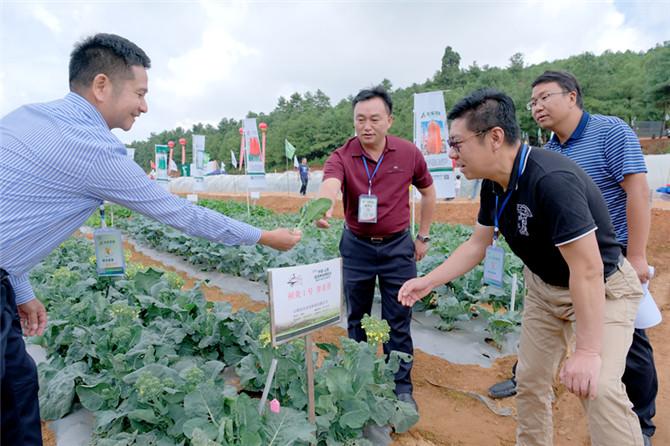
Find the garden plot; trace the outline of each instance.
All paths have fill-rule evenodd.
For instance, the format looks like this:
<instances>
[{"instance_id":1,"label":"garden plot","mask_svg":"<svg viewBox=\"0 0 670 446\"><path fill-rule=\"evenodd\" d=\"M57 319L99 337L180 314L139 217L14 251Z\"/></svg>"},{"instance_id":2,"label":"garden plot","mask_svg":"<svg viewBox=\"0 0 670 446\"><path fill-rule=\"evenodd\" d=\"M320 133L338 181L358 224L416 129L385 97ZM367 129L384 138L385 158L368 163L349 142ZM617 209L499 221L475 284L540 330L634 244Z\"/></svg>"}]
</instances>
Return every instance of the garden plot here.
<instances>
[{"instance_id":1,"label":"garden plot","mask_svg":"<svg viewBox=\"0 0 670 446\"><path fill-rule=\"evenodd\" d=\"M471 365L456 365L417 349L413 373L414 391L422 415L419 421L407 434L393 434L394 445L444 445L451 444L474 445L514 445L515 421L513 417L497 415L472 394L485 394L487 387L508 376L515 357L509 356L495 361L489 369ZM670 306L670 228L670 209L656 209L652 211L652 228L649 244L649 261L657 267L657 275L651 285L651 290L666 316L664 323L648 332L655 350L660 383L670 380L670 345L662 341L670 335L670 327L667 322L667 310ZM555 404L555 445L560 446L587 444L588 438L581 405L575 397L559 386ZM460 223L472 223L476 215L477 204L468 202L437 203L436 221ZM670 409L668 387L661 385L657 406L657 419L658 428L655 438L655 444L670 444L670 433L664 420L670 418ZM259 202L273 209L296 211L304 200L297 197L288 197L278 194L264 194ZM237 295L226 295L203 284L202 289L208 299L224 300L232 299L243 307L259 308L263 305L248 298L246 302ZM331 342L344 333L341 328L331 327L317 337L317 341ZM513 413L514 398L496 402L494 409L505 414ZM452 337L458 331L451 331L445 337ZM245 200L241 195L237 200Z\"/></svg>"}]
</instances>

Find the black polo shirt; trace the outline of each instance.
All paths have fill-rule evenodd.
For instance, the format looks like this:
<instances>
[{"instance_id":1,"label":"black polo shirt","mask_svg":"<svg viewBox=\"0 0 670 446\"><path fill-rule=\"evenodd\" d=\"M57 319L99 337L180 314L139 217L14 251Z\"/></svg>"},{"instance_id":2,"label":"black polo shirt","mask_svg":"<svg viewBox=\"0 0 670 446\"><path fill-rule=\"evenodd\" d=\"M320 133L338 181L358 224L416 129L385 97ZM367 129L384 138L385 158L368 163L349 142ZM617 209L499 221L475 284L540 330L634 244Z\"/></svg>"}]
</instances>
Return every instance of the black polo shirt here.
<instances>
[{"instance_id":1,"label":"black polo shirt","mask_svg":"<svg viewBox=\"0 0 670 446\"><path fill-rule=\"evenodd\" d=\"M561 154L539 149L528 149L522 175L518 176L522 150L518 149L508 187L513 192L499 219L499 229L512 250L530 270L551 286L569 287L569 269L557 246L569 243L595 231L600 253L603 260L605 277L614 272L621 254L621 246L617 241L605 202L599 189L586 173L574 162ZM494 226L495 196L501 206L507 194L500 185L490 180L484 180L482 184L481 199L478 222L486 226Z\"/></svg>"}]
</instances>

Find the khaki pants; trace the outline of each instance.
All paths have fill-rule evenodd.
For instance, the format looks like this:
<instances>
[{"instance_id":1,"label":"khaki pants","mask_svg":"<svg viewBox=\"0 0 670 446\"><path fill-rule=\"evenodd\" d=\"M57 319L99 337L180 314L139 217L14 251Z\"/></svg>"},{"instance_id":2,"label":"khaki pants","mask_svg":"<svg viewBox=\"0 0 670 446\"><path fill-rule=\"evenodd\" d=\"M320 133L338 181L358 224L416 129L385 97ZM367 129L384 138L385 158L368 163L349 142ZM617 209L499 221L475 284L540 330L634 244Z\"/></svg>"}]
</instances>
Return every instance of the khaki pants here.
<instances>
[{"instance_id":1,"label":"khaki pants","mask_svg":"<svg viewBox=\"0 0 670 446\"><path fill-rule=\"evenodd\" d=\"M526 268L525 277L528 293L525 300L517 368L518 394L516 399L518 415L517 446L551 446L553 441L552 405L553 395L552 383L572 337L575 319L574 310L568 289L547 284ZM602 362L597 397L593 400L581 400L587 415L592 446L642 446L643 442L639 422L633 411L621 379L624 372L626 357L631 344L636 313L643 292L634 268L625 260L606 281L605 323L601 356Z\"/></svg>"}]
</instances>

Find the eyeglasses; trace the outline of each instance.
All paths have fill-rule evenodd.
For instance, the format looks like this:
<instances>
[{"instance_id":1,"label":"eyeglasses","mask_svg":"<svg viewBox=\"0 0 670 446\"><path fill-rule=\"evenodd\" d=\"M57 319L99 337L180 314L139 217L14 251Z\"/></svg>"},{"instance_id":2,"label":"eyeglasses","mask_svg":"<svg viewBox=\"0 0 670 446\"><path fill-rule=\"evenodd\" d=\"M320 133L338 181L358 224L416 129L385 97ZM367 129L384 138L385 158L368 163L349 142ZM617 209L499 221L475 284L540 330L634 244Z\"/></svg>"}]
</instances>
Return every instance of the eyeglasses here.
<instances>
[{"instance_id":1,"label":"eyeglasses","mask_svg":"<svg viewBox=\"0 0 670 446\"><path fill-rule=\"evenodd\" d=\"M462 144L473 137L480 136L490 131L494 127L491 127L477 132L459 141L455 141L451 139L447 141L449 148L458 154L460 154L460 149Z\"/></svg>"},{"instance_id":2,"label":"eyeglasses","mask_svg":"<svg viewBox=\"0 0 670 446\"><path fill-rule=\"evenodd\" d=\"M540 98L535 99L531 99L526 105L526 109L529 111L538 106L538 104L542 104L547 102L551 96L556 95L562 95L570 93L569 91L562 91L558 92L551 92L543 94Z\"/></svg>"}]
</instances>

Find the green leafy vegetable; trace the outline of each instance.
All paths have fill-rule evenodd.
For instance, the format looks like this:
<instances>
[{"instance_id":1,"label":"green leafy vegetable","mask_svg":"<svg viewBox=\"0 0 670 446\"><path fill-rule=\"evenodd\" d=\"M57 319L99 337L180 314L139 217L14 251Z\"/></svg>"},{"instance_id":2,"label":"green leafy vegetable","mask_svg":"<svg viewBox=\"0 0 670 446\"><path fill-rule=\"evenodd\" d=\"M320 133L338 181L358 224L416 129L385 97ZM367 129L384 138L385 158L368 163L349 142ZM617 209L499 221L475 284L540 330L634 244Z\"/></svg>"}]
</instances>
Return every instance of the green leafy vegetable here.
<instances>
[{"instance_id":1,"label":"green leafy vegetable","mask_svg":"<svg viewBox=\"0 0 670 446\"><path fill-rule=\"evenodd\" d=\"M311 200L304 205L303 206L300 211L301 219L298 225L298 229L302 229L324 215L332 206L332 200L325 198L319 198L315 200Z\"/></svg>"}]
</instances>

